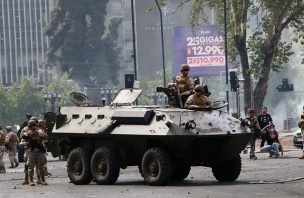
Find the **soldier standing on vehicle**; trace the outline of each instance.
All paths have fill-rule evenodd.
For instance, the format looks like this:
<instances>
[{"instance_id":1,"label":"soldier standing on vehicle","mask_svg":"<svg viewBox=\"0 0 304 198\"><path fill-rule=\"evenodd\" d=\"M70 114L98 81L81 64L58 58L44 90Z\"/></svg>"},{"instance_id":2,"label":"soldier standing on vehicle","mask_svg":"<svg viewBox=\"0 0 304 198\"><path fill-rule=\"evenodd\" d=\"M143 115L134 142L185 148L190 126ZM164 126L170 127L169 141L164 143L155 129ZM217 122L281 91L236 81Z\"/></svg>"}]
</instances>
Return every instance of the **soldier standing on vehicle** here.
<instances>
[{"instance_id":1,"label":"soldier standing on vehicle","mask_svg":"<svg viewBox=\"0 0 304 198\"><path fill-rule=\"evenodd\" d=\"M184 105L187 99L192 93L194 87L194 83L193 81L188 75L190 69L189 65L185 64L182 64L180 68L181 75L177 76L170 82L168 86L171 87L175 87L179 93L178 94L181 100L180 103L181 101L182 106Z\"/></svg>"},{"instance_id":2,"label":"soldier standing on vehicle","mask_svg":"<svg viewBox=\"0 0 304 198\"><path fill-rule=\"evenodd\" d=\"M28 124L28 131L24 133L21 143L23 143L25 147L28 147L28 158L27 162L29 174L28 173L29 178L29 182L30 186L34 186L35 185L33 181L34 171L35 165L38 170L39 174L41 178L41 184L44 185L48 185L46 184L44 175L43 170L44 157L43 157L45 150L42 144L41 135L40 137L39 132L36 126L37 124L35 120L30 120Z\"/></svg>"},{"instance_id":3,"label":"soldier standing on vehicle","mask_svg":"<svg viewBox=\"0 0 304 198\"><path fill-rule=\"evenodd\" d=\"M200 109L205 108L212 107L212 103L209 100L204 94L204 89L202 85L197 85L194 89L195 93L188 98L185 104L185 108L194 109Z\"/></svg>"},{"instance_id":4,"label":"soldier standing on vehicle","mask_svg":"<svg viewBox=\"0 0 304 198\"><path fill-rule=\"evenodd\" d=\"M303 155L300 157L298 158L300 159L304 159L304 112L301 116L300 120L298 124L298 127L301 128L302 135L303 147L302 146L303 151Z\"/></svg>"},{"instance_id":5,"label":"soldier standing on vehicle","mask_svg":"<svg viewBox=\"0 0 304 198\"><path fill-rule=\"evenodd\" d=\"M271 116L267 112L267 107L262 107L261 111L261 115L260 113L257 118L259 123L260 128L262 129L269 125L273 125L273 121ZM261 138L261 142L260 147L261 149L264 145L268 135L266 133L262 133L260 134Z\"/></svg>"},{"instance_id":6,"label":"soldier standing on vehicle","mask_svg":"<svg viewBox=\"0 0 304 198\"><path fill-rule=\"evenodd\" d=\"M5 165L3 161L3 157L5 152L5 139L6 135L4 131L3 132L1 125L0 128L0 174L2 173L6 173Z\"/></svg>"},{"instance_id":7,"label":"soldier standing on vehicle","mask_svg":"<svg viewBox=\"0 0 304 198\"><path fill-rule=\"evenodd\" d=\"M7 132L5 141L7 145L9 158L11 165L9 168L14 168L18 166L19 165L16 155L17 157L17 148L19 141L19 139L16 133L16 132L13 131L11 126L6 126L6 132Z\"/></svg>"}]
</instances>

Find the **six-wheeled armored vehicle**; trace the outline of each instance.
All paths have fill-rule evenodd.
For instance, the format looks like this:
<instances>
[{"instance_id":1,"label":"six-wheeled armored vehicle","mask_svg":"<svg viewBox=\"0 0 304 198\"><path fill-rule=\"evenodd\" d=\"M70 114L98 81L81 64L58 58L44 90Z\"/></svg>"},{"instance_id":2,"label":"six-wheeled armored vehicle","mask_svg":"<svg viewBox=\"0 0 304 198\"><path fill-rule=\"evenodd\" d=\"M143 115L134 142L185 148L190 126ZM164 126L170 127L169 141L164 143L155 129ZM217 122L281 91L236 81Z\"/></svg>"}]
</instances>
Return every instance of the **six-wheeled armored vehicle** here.
<instances>
[{"instance_id":1,"label":"six-wheeled armored vehicle","mask_svg":"<svg viewBox=\"0 0 304 198\"><path fill-rule=\"evenodd\" d=\"M241 162L240 153L245 147L250 139L251 133L247 129L240 126L240 121L217 108L225 105L225 103L214 104L213 108L198 110L191 110L168 106L149 106L145 107L132 105L142 91L138 89L124 89L119 92L110 105L106 106L90 105L87 98L83 95L75 92L71 93L71 98L78 106L66 107L61 107L56 115L54 127L51 133L51 146L56 147L63 141L69 151L67 162L67 174L73 184L89 184L92 180L98 184L113 184L117 181L120 171L128 166L138 166L140 172L146 183L152 185L166 185L173 181L183 180L187 177L192 166L204 166L211 167L214 176L219 182L234 181L239 177L241 169ZM57 155L54 148L53 156Z\"/></svg>"}]
</instances>

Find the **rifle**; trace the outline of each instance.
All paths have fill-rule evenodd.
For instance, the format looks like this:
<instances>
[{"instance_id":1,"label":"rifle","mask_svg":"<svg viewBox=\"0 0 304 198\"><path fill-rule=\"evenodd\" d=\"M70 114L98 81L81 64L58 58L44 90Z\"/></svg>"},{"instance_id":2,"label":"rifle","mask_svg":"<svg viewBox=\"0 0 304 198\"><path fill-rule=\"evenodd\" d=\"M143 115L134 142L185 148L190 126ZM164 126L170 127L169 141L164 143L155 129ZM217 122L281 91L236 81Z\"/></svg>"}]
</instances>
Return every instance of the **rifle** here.
<instances>
[{"instance_id":1,"label":"rifle","mask_svg":"<svg viewBox=\"0 0 304 198\"><path fill-rule=\"evenodd\" d=\"M180 107L183 108L183 106L181 97L180 90L176 79L173 75L173 79L172 77L174 84L175 82L175 87L177 91L177 94L179 102Z\"/></svg>"},{"instance_id":2,"label":"rifle","mask_svg":"<svg viewBox=\"0 0 304 198\"><path fill-rule=\"evenodd\" d=\"M23 139L27 141L29 141L32 152L36 147L39 151L45 152L46 152L46 151L45 147L41 144L40 145L37 141L33 140L30 136L27 136L23 135L22 138Z\"/></svg>"}]
</instances>

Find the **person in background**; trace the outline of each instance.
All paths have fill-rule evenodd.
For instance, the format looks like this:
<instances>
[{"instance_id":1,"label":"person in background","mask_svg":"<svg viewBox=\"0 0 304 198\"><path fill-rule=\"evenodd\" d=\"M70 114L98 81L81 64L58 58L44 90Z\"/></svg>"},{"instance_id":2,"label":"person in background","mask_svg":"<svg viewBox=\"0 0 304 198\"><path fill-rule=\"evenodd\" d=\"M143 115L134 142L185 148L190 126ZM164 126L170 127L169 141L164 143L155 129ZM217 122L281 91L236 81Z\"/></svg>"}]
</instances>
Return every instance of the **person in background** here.
<instances>
[{"instance_id":1,"label":"person in background","mask_svg":"<svg viewBox=\"0 0 304 198\"><path fill-rule=\"evenodd\" d=\"M19 139L16 132L12 130L12 127L10 126L6 126L6 132L7 132L5 140L7 147L9 158L11 165L9 168L14 168L18 167L19 164L16 155L17 157L17 148L19 143Z\"/></svg>"},{"instance_id":2,"label":"person in background","mask_svg":"<svg viewBox=\"0 0 304 198\"><path fill-rule=\"evenodd\" d=\"M273 121L271 115L267 113L267 107L263 106L265 107L262 107L261 112L258 116L257 118L259 123L260 128L262 129L269 125L273 124ZM261 133L261 141L260 148L262 148L264 146L265 142L268 137L267 134L263 133Z\"/></svg>"},{"instance_id":3,"label":"person in background","mask_svg":"<svg viewBox=\"0 0 304 198\"><path fill-rule=\"evenodd\" d=\"M38 124L37 126L39 133L40 138L41 136L42 142L42 143L46 149L46 146L48 142L48 138L46 129L46 125L45 120L38 120ZM47 154L45 151L44 156L43 171L45 176L50 176L52 175L49 171L48 173L47 164ZM41 184L41 181L40 182Z\"/></svg>"},{"instance_id":4,"label":"person in background","mask_svg":"<svg viewBox=\"0 0 304 198\"><path fill-rule=\"evenodd\" d=\"M300 118L299 123L298 121L298 126L301 130L302 134L303 148L302 146L303 150L303 155L298 158L300 159L304 159L304 113L303 113Z\"/></svg>"},{"instance_id":5,"label":"person in background","mask_svg":"<svg viewBox=\"0 0 304 198\"><path fill-rule=\"evenodd\" d=\"M273 124L269 124L271 125L268 125L261 130L263 135L264 133L266 136L267 145L261 148L260 151L262 153L268 153L270 154L269 157L273 157L278 158L280 155L280 150L282 155L283 155L283 148L279 140L279 136L277 131L276 130L274 125Z\"/></svg>"},{"instance_id":6,"label":"person in background","mask_svg":"<svg viewBox=\"0 0 304 198\"><path fill-rule=\"evenodd\" d=\"M4 130L3 131L1 125L0 128L0 174L5 173L6 173L5 165L3 161L3 157L5 152L5 140L6 134Z\"/></svg>"},{"instance_id":7,"label":"person in background","mask_svg":"<svg viewBox=\"0 0 304 198\"><path fill-rule=\"evenodd\" d=\"M250 129L252 134L252 136L249 142L250 144L250 154L249 156L251 160L256 160L257 158L255 154L255 148L256 136L254 135L255 131L260 130L260 127L256 116L255 115L255 110L253 109L248 109L248 114L246 118L247 125Z\"/></svg>"},{"instance_id":8,"label":"person in background","mask_svg":"<svg viewBox=\"0 0 304 198\"><path fill-rule=\"evenodd\" d=\"M17 135L19 138L20 141L21 139L21 133L24 128L27 127L28 123L28 122L32 116L30 114L26 114L26 119L22 124L20 128L17 133ZM22 145L19 144L17 150L18 148L18 160L19 164L21 162L25 162L26 160L24 159L25 151Z\"/></svg>"}]
</instances>

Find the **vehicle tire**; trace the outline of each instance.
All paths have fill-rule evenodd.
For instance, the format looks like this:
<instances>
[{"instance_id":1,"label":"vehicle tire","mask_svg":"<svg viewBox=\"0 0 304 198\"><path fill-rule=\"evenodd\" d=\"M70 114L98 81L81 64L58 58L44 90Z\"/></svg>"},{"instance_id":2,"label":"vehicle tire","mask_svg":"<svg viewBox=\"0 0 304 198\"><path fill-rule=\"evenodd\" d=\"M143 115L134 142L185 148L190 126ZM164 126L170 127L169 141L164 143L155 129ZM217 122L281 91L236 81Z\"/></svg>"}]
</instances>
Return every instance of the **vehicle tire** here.
<instances>
[{"instance_id":1,"label":"vehicle tire","mask_svg":"<svg viewBox=\"0 0 304 198\"><path fill-rule=\"evenodd\" d=\"M238 178L241 171L241 165L242 165L240 156L239 153L236 157L231 160L216 164L213 166L212 167L212 171L215 178L220 182L230 182L234 181Z\"/></svg>"},{"instance_id":2,"label":"vehicle tire","mask_svg":"<svg viewBox=\"0 0 304 198\"><path fill-rule=\"evenodd\" d=\"M91 160L91 172L94 179L94 180L97 184L106 185L114 184L117 180L119 176L120 169L119 162L118 158L115 152L111 148L99 147L94 153Z\"/></svg>"},{"instance_id":3,"label":"vehicle tire","mask_svg":"<svg viewBox=\"0 0 304 198\"><path fill-rule=\"evenodd\" d=\"M141 166L142 168L142 174L145 182L150 185L166 185L170 183L171 179L172 169L170 157L168 153L163 149L162 148L154 147L156 148L151 148L146 151L143 157Z\"/></svg>"},{"instance_id":4,"label":"vehicle tire","mask_svg":"<svg viewBox=\"0 0 304 198\"><path fill-rule=\"evenodd\" d=\"M92 177L90 169L90 157L91 157L90 153L83 148L79 147L74 149L70 152L70 153L68 157L67 164L67 169L68 177L70 178L71 182L77 185L83 185L88 184L92 181Z\"/></svg>"},{"instance_id":5,"label":"vehicle tire","mask_svg":"<svg viewBox=\"0 0 304 198\"><path fill-rule=\"evenodd\" d=\"M191 166L186 164L177 164L172 167L172 180L175 181L181 181L185 179L189 175L191 168Z\"/></svg>"}]
</instances>

